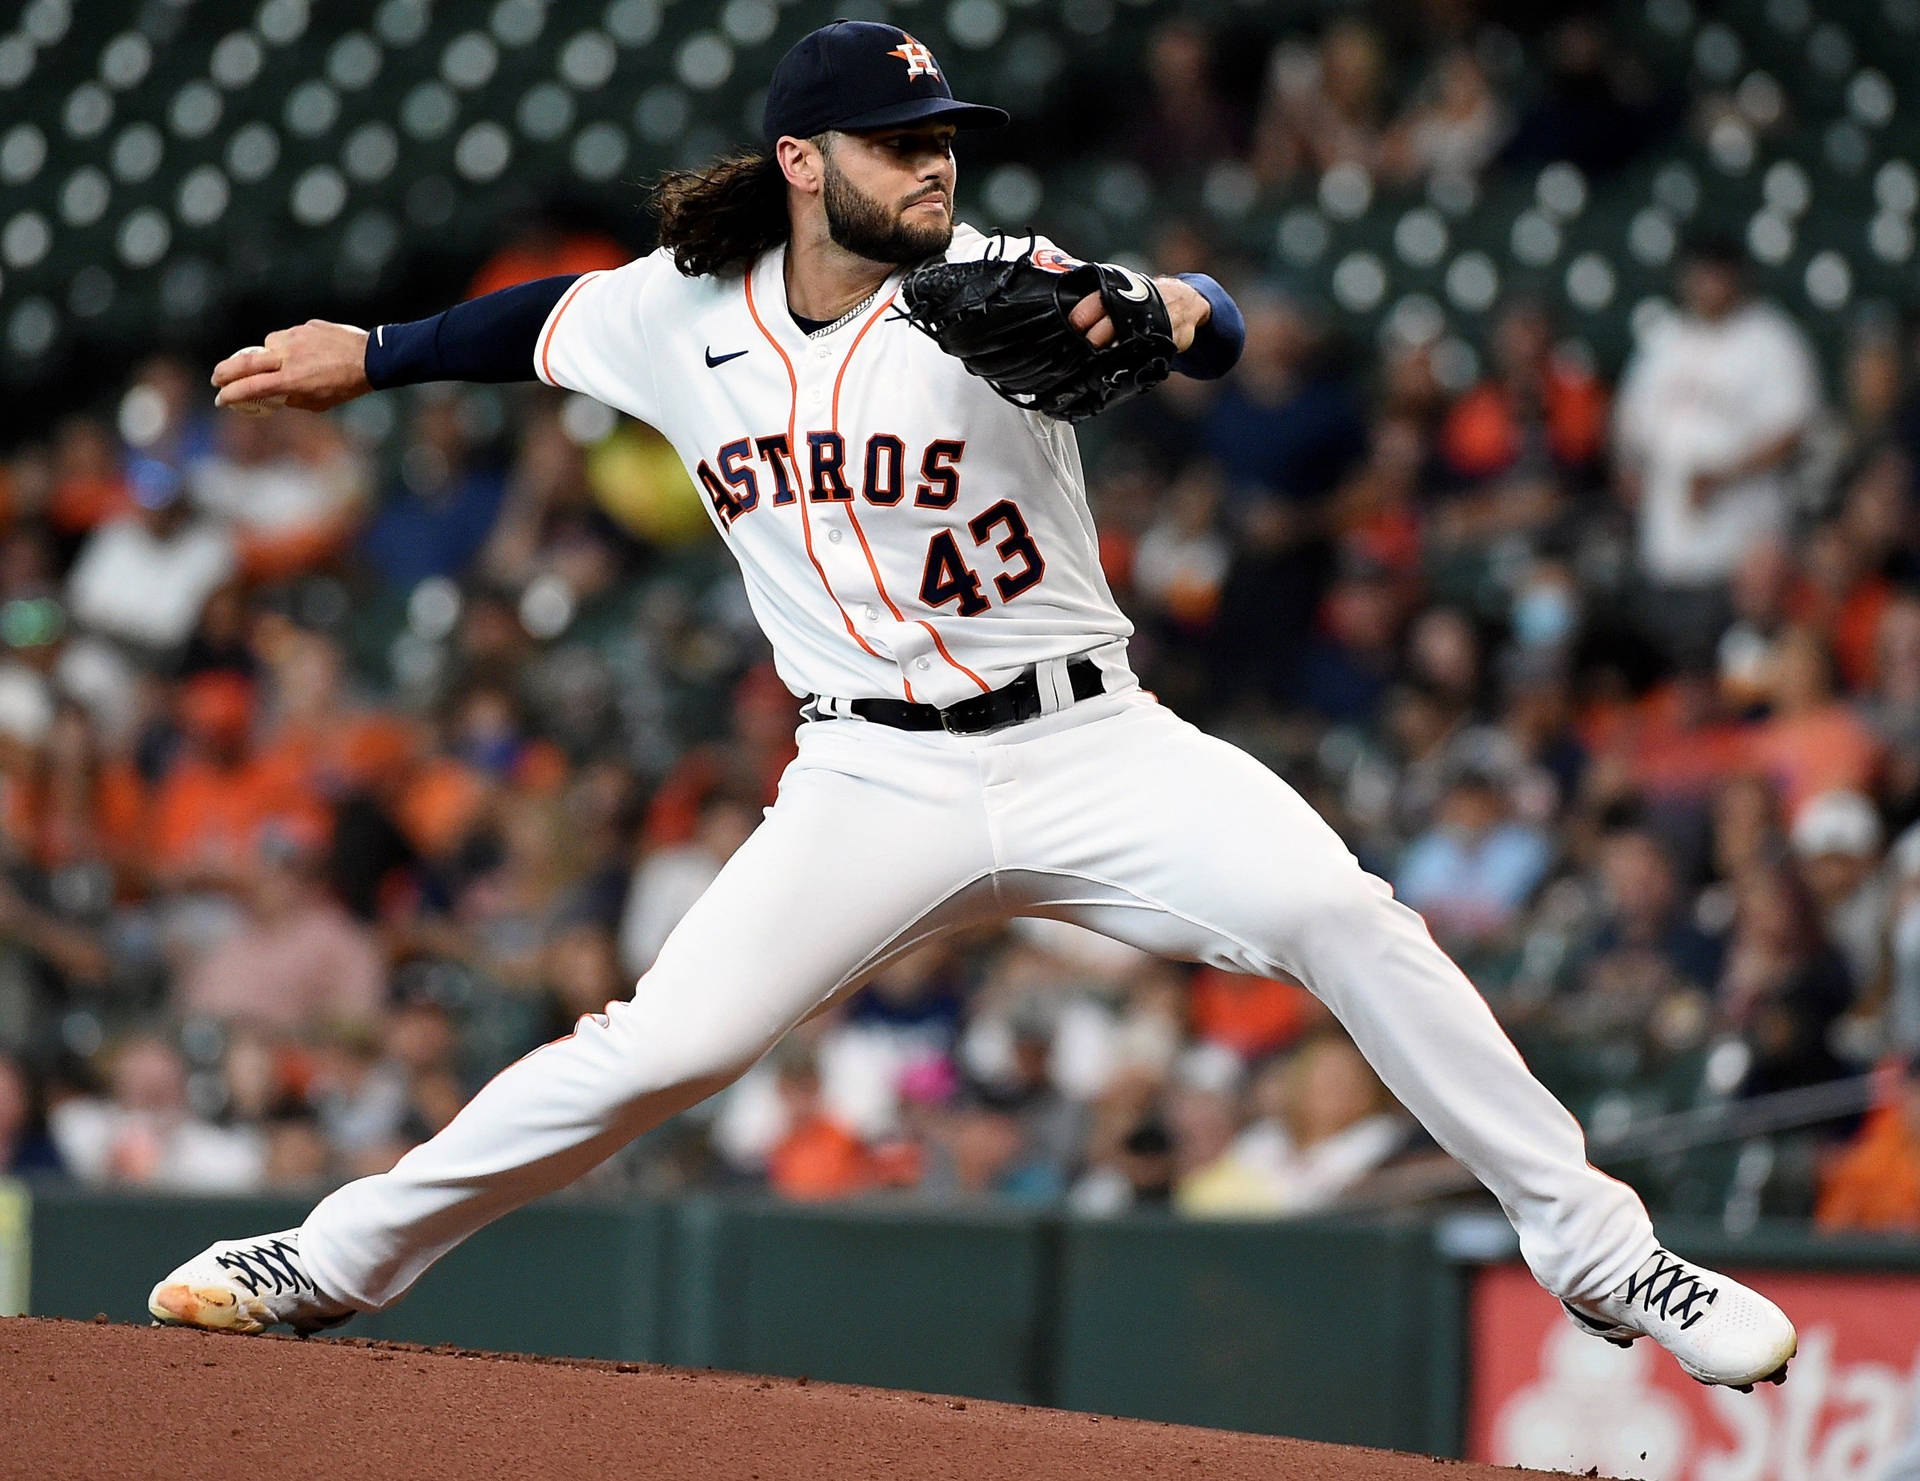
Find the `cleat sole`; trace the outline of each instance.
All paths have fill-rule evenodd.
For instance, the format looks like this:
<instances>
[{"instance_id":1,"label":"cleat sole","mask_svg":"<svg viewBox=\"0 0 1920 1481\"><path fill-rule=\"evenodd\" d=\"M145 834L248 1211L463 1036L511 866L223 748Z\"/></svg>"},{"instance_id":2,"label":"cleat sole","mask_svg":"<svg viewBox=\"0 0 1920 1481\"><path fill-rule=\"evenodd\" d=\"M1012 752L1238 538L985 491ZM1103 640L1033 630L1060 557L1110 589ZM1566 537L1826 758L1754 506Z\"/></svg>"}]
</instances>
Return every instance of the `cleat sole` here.
<instances>
[{"instance_id":1,"label":"cleat sole","mask_svg":"<svg viewBox=\"0 0 1920 1481\"><path fill-rule=\"evenodd\" d=\"M231 1290L218 1286L178 1283L157 1287L150 1297L149 1310L160 1324L191 1327L203 1330L255 1334L271 1326L272 1318L258 1298L241 1299Z\"/></svg>"},{"instance_id":2,"label":"cleat sole","mask_svg":"<svg viewBox=\"0 0 1920 1481\"><path fill-rule=\"evenodd\" d=\"M1724 1386L1743 1393L1752 1393L1757 1383L1781 1385L1786 1381L1791 1360L1797 1353L1797 1336L1793 1349L1776 1368L1765 1374L1743 1382L1729 1382L1704 1376L1683 1364L1682 1369L1697 1382L1705 1386Z\"/></svg>"}]
</instances>

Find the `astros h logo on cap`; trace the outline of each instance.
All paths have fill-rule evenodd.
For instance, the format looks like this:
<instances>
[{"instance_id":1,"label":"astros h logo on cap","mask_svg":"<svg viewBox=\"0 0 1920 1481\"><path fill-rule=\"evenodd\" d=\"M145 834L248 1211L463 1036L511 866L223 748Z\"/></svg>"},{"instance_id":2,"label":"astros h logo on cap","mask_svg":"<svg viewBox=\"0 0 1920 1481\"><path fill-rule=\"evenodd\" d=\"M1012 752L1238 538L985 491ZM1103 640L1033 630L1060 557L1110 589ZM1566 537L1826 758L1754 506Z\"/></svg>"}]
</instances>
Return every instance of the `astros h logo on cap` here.
<instances>
[{"instance_id":1,"label":"astros h logo on cap","mask_svg":"<svg viewBox=\"0 0 1920 1481\"><path fill-rule=\"evenodd\" d=\"M908 79L927 74L937 78L941 76L930 49L909 34L902 32L902 44L887 54L903 59L908 65Z\"/></svg>"}]
</instances>

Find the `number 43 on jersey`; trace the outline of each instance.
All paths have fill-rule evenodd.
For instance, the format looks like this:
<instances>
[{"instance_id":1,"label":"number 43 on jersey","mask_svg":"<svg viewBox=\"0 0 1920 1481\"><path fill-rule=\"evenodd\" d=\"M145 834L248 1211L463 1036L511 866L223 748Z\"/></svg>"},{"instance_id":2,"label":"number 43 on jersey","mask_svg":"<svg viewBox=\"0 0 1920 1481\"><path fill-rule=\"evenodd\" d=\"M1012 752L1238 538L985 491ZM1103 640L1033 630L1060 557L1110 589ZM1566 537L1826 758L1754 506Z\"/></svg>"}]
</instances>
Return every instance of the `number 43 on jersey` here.
<instances>
[{"instance_id":1,"label":"number 43 on jersey","mask_svg":"<svg viewBox=\"0 0 1920 1481\"><path fill-rule=\"evenodd\" d=\"M1004 530L994 549L1007 568L992 579L1001 602L1008 602L1041 581L1046 565L1016 504L1003 499L969 521L966 528L975 546L985 546ZM957 600L959 615L971 617L987 610L990 604L984 595L981 577L967 564L953 530L937 531L930 541L919 594L923 603L936 608Z\"/></svg>"}]
</instances>

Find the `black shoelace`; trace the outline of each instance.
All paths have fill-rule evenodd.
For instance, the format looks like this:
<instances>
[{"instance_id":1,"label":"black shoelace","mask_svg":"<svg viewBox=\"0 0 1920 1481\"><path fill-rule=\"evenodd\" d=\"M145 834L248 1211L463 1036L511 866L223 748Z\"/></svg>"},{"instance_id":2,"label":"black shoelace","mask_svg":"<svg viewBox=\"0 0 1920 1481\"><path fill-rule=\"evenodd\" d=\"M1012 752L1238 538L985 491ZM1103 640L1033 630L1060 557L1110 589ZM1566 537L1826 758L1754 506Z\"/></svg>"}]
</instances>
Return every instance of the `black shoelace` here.
<instances>
[{"instance_id":1,"label":"black shoelace","mask_svg":"<svg viewBox=\"0 0 1920 1481\"><path fill-rule=\"evenodd\" d=\"M1668 1320L1677 1320L1684 1331L1704 1316L1717 1297L1718 1289L1707 1284L1684 1264L1663 1250L1657 1250L1649 1269L1630 1278L1625 1288L1625 1298L1629 1304L1637 1303L1649 1312Z\"/></svg>"},{"instance_id":2,"label":"black shoelace","mask_svg":"<svg viewBox=\"0 0 1920 1481\"><path fill-rule=\"evenodd\" d=\"M216 1257L215 1263L230 1272L251 1296L259 1296L265 1287L272 1295L284 1292L318 1291L297 1262L298 1252L296 1245L285 1240L275 1239L260 1242Z\"/></svg>"}]
</instances>

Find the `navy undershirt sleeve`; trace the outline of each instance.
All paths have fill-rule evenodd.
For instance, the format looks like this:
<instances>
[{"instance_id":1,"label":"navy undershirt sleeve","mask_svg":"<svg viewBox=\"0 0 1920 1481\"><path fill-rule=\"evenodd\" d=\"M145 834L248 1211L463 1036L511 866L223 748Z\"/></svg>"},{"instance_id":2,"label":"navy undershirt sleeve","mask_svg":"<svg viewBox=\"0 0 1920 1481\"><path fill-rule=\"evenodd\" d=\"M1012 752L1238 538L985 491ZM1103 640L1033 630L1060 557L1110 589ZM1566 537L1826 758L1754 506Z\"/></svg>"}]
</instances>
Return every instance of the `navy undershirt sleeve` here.
<instances>
[{"instance_id":1,"label":"navy undershirt sleeve","mask_svg":"<svg viewBox=\"0 0 1920 1481\"><path fill-rule=\"evenodd\" d=\"M560 275L509 287L465 302L422 320L378 326L368 338L364 364L370 386L380 389L445 380L500 384L535 379L533 367L539 331L578 275ZM1226 374L1238 360L1245 340L1244 320L1229 294L1213 279L1205 274L1179 275L1207 299L1212 312L1197 331L1192 345L1174 360L1174 369L1195 379L1211 379Z\"/></svg>"},{"instance_id":2,"label":"navy undershirt sleeve","mask_svg":"<svg viewBox=\"0 0 1920 1481\"><path fill-rule=\"evenodd\" d=\"M1217 281L1205 274L1183 273L1178 278L1200 292L1212 308L1209 317L1197 330L1189 348L1175 357L1172 368L1176 371L1194 379L1213 379L1224 375L1234 367L1242 353L1245 337L1244 319L1232 298Z\"/></svg>"},{"instance_id":3,"label":"navy undershirt sleeve","mask_svg":"<svg viewBox=\"0 0 1920 1481\"><path fill-rule=\"evenodd\" d=\"M500 383L535 380L534 360L539 333L551 311L580 275L560 275L519 284L460 303L432 317L405 323L380 325L369 335L363 364L369 384L376 390L439 381Z\"/></svg>"}]
</instances>

